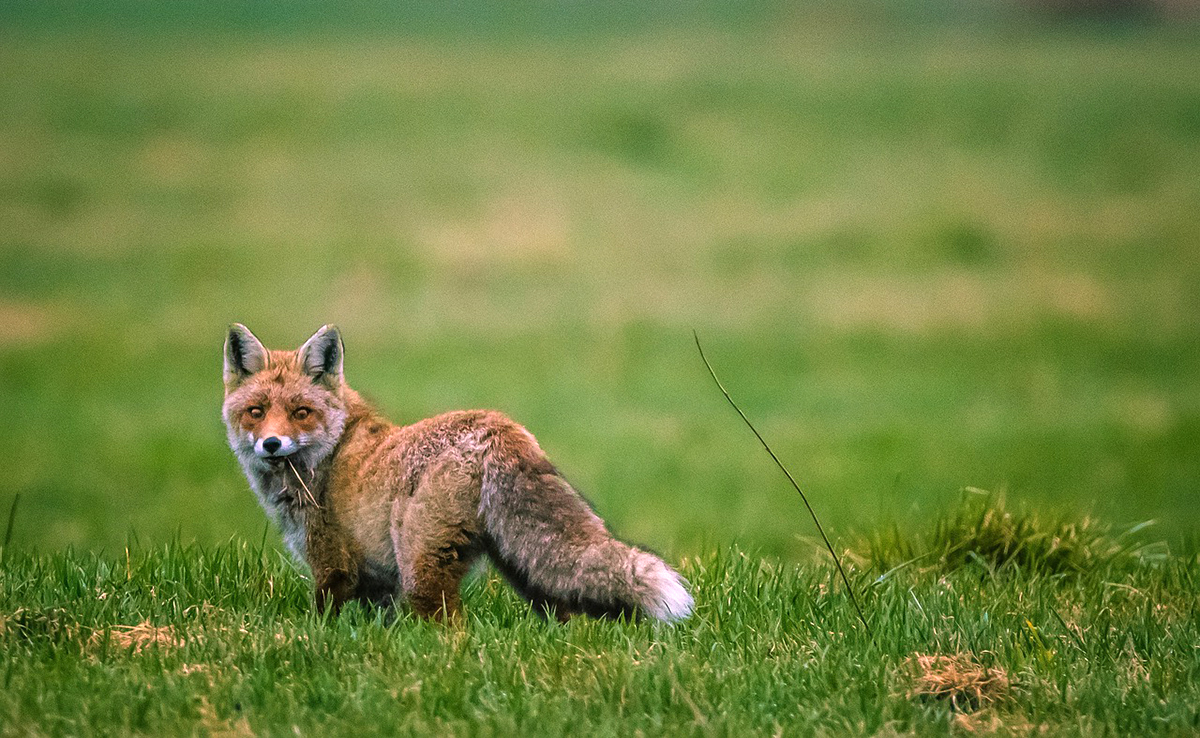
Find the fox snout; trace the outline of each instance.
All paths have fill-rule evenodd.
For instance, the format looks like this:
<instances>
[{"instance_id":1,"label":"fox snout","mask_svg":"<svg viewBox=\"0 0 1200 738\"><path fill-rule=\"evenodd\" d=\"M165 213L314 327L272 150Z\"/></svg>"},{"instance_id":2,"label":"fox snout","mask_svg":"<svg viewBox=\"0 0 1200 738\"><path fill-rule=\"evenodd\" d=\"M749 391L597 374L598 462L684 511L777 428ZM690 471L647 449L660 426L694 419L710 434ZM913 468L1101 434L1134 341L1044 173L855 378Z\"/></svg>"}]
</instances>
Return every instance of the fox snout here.
<instances>
[{"instance_id":1,"label":"fox snout","mask_svg":"<svg viewBox=\"0 0 1200 738\"><path fill-rule=\"evenodd\" d=\"M257 457L265 459L286 457L297 451L299 447L295 440L289 436L270 435L256 440L254 444L254 452Z\"/></svg>"}]
</instances>

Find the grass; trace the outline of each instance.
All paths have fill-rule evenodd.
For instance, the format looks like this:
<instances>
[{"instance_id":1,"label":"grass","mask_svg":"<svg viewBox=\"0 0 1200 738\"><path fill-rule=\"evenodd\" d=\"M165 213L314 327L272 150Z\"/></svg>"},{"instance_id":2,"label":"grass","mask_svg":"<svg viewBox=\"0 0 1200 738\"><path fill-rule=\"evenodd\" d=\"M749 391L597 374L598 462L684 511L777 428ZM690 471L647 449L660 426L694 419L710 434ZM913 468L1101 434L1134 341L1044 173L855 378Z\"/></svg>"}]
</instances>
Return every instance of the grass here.
<instances>
[{"instance_id":1,"label":"grass","mask_svg":"<svg viewBox=\"0 0 1200 738\"><path fill-rule=\"evenodd\" d=\"M0 511L21 498L0 571L1 731L186 733L375 732L737 732L875 733L1048 728L1057 733L1196 732L1196 532L1200 518L1200 49L1188 25L1058 25L907 1L628 8L613 15L546 1L496 26L494 9L471 19L422 3L391 10L357 1L330 27L315 3L284 17L276 3L147 5L113 0L68 17L71 3L9 3L0 9L0 380ZM286 564L226 445L219 417L221 340L230 321L244 322L272 346L296 345L327 321L344 329L348 380L399 421L464 407L498 407L524 423L618 533L679 559L697 587L698 617L676 630L587 621L542 625L491 578L472 585L464 628L444 629L357 612L328 624L309 616L302 576ZM861 590L877 641L860 632L795 496L713 388L691 340L694 328L730 392L801 481ZM962 487L1000 489L1002 497L958 506ZM1151 519L1155 547L1119 533Z\"/></svg>"},{"instance_id":2,"label":"grass","mask_svg":"<svg viewBox=\"0 0 1200 738\"><path fill-rule=\"evenodd\" d=\"M1147 543L1134 535L1151 526L1154 521L1147 521L1117 535L1113 534L1111 527L1095 519L1062 517L1048 521L1033 510L1008 510L1004 496L969 488L951 515L941 517L934 528L919 535L895 528L872 531L864 546L874 564L897 568L919 563L951 570L976 562L993 571L1017 568L1058 575L1078 574L1125 556L1167 555L1162 541Z\"/></svg>"},{"instance_id":3,"label":"grass","mask_svg":"<svg viewBox=\"0 0 1200 738\"><path fill-rule=\"evenodd\" d=\"M210 547L188 544L130 548L118 557L71 551L52 554L7 553L0 579L0 643L6 655L0 703L6 734L110 732L148 734L568 734L838 734L917 733L1188 734L1200 729L1200 668L1195 555L1158 559L1106 556L1068 577L1045 567L1012 565L998 569L972 561L951 569L912 567L876 577L878 561L852 572L876 632L873 640L861 627L831 567L822 563L791 565L728 548L683 562L699 603L694 617L678 627L578 619L564 625L540 620L492 573L471 582L466 593L466 621L444 627L356 608L327 623L312 615L306 578L278 554L240 541ZM953 511L931 528L939 532L955 525Z\"/></svg>"}]
</instances>

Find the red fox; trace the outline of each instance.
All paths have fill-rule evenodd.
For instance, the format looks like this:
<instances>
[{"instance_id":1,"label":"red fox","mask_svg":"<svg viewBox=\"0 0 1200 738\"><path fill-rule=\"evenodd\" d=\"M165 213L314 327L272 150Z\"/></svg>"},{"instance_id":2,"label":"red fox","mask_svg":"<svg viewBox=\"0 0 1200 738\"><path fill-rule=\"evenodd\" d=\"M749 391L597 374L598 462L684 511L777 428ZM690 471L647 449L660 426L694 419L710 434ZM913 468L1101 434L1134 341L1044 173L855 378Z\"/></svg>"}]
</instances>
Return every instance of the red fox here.
<instances>
[{"instance_id":1,"label":"red fox","mask_svg":"<svg viewBox=\"0 0 1200 738\"><path fill-rule=\"evenodd\" d=\"M335 612L351 599L384 606L405 599L418 616L441 619L460 613L460 582L478 557L487 555L512 586L540 612L564 620L576 612L597 616L647 616L667 622L688 618L694 605L685 580L658 557L616 540L582 497L563 478L528 431L504 415L493 411L450 412L406 426L394 426L371 408L343 379L343 343L337 327L325 325L296 351L269 351L244 325L231 325L224 345L224 416L230 444L263 508L279 528L289 550L313 572L317 610Z\"/></svg>"}]
</instances>

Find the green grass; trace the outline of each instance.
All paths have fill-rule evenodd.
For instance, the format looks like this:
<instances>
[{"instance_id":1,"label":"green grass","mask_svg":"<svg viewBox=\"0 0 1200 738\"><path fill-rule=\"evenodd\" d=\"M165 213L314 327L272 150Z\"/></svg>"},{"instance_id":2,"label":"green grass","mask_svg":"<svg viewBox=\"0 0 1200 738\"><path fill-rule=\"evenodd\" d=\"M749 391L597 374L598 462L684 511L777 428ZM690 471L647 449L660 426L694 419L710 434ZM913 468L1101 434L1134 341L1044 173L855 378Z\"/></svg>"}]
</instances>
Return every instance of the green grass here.
<instances>
[{"instance_id":1,"label":"green grass","mask_svg":"<svg viewBox=\"0 0 1200 738\"><path fill-rule=\"evenodd\" d=\"M873 531L862 544L873 563L896 570L915 564L953 569L975 562L994 572L1014 568L1060 575L1075 575L1125 557L1166 556L1170 551L1162 541L1148 543L1135 535L1150 527L1154 521L1146 521L1115 536L1111 527L1092 518L1060 517L1047 521L1035 511L1009 509L1003 496L969 488L953 513L939 518L935 527L922 533L905 532L896 527Z\"/></svg>"},{"instance_id":2,"label":"green grass","mask_svg":"<svg viewBox=\"0 0 1200 738\"><path fill-rule=\"evenodd\" d=\"M472 4L352 5L333 22L314 4L112 2L5 4L0 14L0 512L21 497L1 572L0 731L173 733L366 731L489 732L593 726L600 732L913 732L1048 725L1056 732L1196 732L1196 537L1200 514L1200 51L1189 25L1066 26L907 0L842 4L707 3L601 10L549 1L471 15ZM583 621L564 627L541 624L491 579L474 585L461 631L356 613L331 624L311 619L301 576L287 566L226 445L219 417L221 340L230 321L245 322L272 347L295 346L326 321L343 327L348 381L401 422L467 406L501 408L526 425L619 534L681 560L697 586L698 617L676 630ZM857 628L797 499L712 386L691 342L694 328L730 391L802 483L840 551L845 549L878 632L874 645ZM955 729L948 701L910 696L916 654L961 654L1004 671L1011 684ZM129 653L91 634L148 621L182 631L182 644ZM1007 507L955 507L962 487L1002 490ZM1118 534L1151 519L1154 548Z\"/></svg>"},{"instance_id":3,"label":"green grass","mask_svg":"<svg viewBox=\"0 0 1200 738\"><path fill-rule=\"evenodd\" d=\"M932 562L884 571L878 562L851 571L874 629L874 639L861 628L831 567L821 562L789 566L730 548L689 559L682 565L698 601L695 617L676 627L581 619L562 625L541 620L492 573L472 582L465 593L466 621L449 627L353 608L332 622L312 614L307 582L285 558L242 541L210 547L177 544L133 548L116 557L70 551L47 555L8 552L0 577L0 641L3 653L0 733L268 734L392 735L411 734L681 735L943 733L971 730L1008 733L1183 735L1200 730L1200 616L1196 596L1200 559L1105 555L1068 574L1053 555L994 568L981 554L952 567ZM944 662L921 665L925 654L957 659L952 673ZM1033 537L1056 532L1052 525L1027 526ZM954 526L952 513L933 528Z\"/></svg>"}]
</instances>

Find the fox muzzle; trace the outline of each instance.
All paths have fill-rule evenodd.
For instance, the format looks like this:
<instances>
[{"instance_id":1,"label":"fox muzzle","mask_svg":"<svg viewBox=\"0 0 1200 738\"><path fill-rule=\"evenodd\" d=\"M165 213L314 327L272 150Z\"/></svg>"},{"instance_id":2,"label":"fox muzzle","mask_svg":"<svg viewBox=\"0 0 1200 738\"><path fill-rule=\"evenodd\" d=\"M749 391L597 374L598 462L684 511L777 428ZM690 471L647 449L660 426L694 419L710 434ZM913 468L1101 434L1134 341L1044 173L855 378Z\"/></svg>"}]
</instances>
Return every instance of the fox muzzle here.
<instances>
[{"instance_id":1,"label":"fox muzzle","mask_svg":"<svg viewBox=\"0 0 1200 738\"><path fill-rule=\"evenodd\" d=\"M286 457L297 451L299 447L295 440L288 436L269 436L255 440L254 451L256 456L265 459Z\"/></svg>"}]
</instances>

